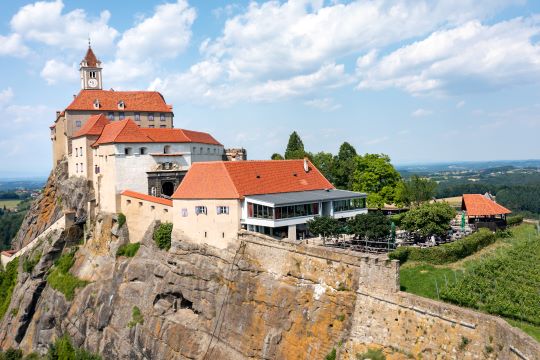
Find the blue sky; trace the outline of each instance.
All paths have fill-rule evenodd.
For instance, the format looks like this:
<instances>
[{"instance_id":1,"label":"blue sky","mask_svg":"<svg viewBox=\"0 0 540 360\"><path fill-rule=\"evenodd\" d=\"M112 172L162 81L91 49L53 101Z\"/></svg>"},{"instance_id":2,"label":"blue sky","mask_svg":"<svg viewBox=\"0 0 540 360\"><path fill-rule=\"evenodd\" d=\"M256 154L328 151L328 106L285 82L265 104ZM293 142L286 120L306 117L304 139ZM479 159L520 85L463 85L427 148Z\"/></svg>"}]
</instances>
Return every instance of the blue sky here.
<instances>
[{"instance_id":1,"label":"blue sky","mask_svg":"<svg viewBox=\"0 0 540 360\"><path fill-rule=\"evenodd\" d=\"M176 127L208 131L228 147L246 147L250 159L268 158L273 152L283 152L290 132L297 129L309 151L336 151L343 140L352 143L360 153L387 153L395 164L429 162L540 158L540 43L540 2L523 0L305 1L234 2L218 1L55 1L2 1L0 9L0 176L47 174L51 166L49 130L57 110L62 110L79 90L78 69L90 35L95 53L103 61L105 89L158 89L174 107Z\"/></svg>"}]
</instances>

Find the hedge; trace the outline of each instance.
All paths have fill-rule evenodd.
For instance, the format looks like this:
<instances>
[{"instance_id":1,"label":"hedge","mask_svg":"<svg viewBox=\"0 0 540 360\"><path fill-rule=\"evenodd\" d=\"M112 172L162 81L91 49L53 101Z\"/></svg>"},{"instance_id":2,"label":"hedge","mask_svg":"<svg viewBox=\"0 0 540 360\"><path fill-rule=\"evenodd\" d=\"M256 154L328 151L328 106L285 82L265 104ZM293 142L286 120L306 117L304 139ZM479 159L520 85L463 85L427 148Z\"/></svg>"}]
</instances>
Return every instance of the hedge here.
<instances>
[{"instance_id":1,"label":"hedge","mask_svg":"<svg viewBox=\"0 0 540 360\"><path fill-rule=\"evenodd\" d=\"M481 229L481 230L462 239L449 243L438 246L426 248L412 247L400 247L388 255L390 259L394 259L399 260L402 264L408 261L417 261L435 265L451 263L466 257L493 243L498 237L487 229Z\"/></svg>"},{"instance_id":2,"label":"hedge","mask_svg":"<svg viewBox=\"0 0 540 360\"><path fill-rule=\"evenodd\" d=\"M508 217L507 218L507 225L510 226L518 225L522 223L524 218L523 215L516 215Z\"/></svg>"}]
</instances>

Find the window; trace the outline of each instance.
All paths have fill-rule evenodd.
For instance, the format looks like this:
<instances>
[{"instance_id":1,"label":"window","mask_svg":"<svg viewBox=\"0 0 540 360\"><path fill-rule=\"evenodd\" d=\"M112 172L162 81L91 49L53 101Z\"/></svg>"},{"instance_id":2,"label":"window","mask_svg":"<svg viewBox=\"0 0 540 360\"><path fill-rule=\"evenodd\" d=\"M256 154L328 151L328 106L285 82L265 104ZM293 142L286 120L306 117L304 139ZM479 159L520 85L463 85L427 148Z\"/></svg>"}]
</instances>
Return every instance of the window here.
<instances>
[{"instance_id":1,"label":"window","mask_svg":"<svg viewBox=\"0 0 540 360\"><path fill-rule=\"evenodd\" d=\"M192 151L194 155L196 152L196 147L193 147L193 151Z\"/></svg>"},{"instance_id":2,"label":"window","mask_svg":"<svg viewBox=\"0 0 540 360\"><path fill-rule=\"evenodd\" d=\"M153 205L151 205L151 210L155 210L155 206Z\"/></svg>"},{"instance_id":3,"label":"window","mask_svg":"<svg viewBox=\"0 0 540 360\"><path fill-rule=\"evenodd\" d=\"M123 109L125 108L125 104L124 101L120 100L118 103L118 107L119 109Z\"/></svg>"},{"instance_id":4,"label":"window","mask_svg":"<svg viewBox=\"0 0 540 360\"><path fill-rule=\"evenodd\" d=\"M205 206L195 206L195 211L196 215L200 215L201 214L207 215L207 207Z\"/></svg>"},{"instance_id":5,"label":"window","mask_svg":"<svg viewBox=\"0 0 540 360\"><path fill-rule=\"evenodd\" d=\"M149 128L154 128L156 126L152 125L149 125Z\"/></svg>"},{"instance_id":6,"label":"window","mask_svg":"<svg viewBox=\"0 0 540 360\"><path fill-rule=\"evenodd\" d=\"M78 157L78 148L75 148L75 157Z\"/></svg>"},{"instance_id":7,"label":"window","mask_svg":"<svg viewBox=\"0 0 540 360\"><path fill-rule=\"evenodd\" d=\"M166 128L166 125L160 125L160 128Z\"/></svg>"},{"instance_id":8,"label":"window","mask_svg":"<svg viewBox=\"0 0 540 360\"><path fill-rule=\"evenodd\" d=\"M333 201L333 208L335 212L347 211L359 209L362 209L366 207L366 199L364 198L357 198L353 199L349 199L345 200Z\"/></svg>"},{"instance_id":9,"label":"window","mask_svg":"<svg viewBox=\"0 0 540 360\"><path fill-rule=\"evenodd\" d=\"M207 153L210 154L210 149L208 146L207 151Z\"/></svg>"},{"instance_id":10,"label":"window","mask_svg":"<svg viewBox=\"0 0 540 360\"><path fill-rule=\"evenodd\" d=\"M76 163L76 173L80 172L79 171L79 165L80 164Z\"/></svg>"},{"instance_id":11,"label":"window","mask_svg":"<svg viewBox=\"0 0 540 360\"><path fill-rule=\"evenodd\" d=\"M140 121L140 113L135 113L134 115L135 121Z\"/></svg>"},{"instance_id":12,"label":"window","mask_svg":"<svg viewBox=\"0 0 540 360\"><path fill-rule=\"evenodd\" d=\"M100 169L99 166L95 165L95 174L99 174L100 173Z\"/></svg>"},{"instance_id":13,"label":"window","mask_svg":"<svg viewBox=\"0 0 540 360\"><path fill-rule=\"evenodd\" d=\"M124 150L125 155L132 155L132 148L130 147L126 147Z\"/></svg>"},{"instance_id":14,"label":"window","mask_svg":"<svg viewBox=\"0 0 540 360\"><path fill-rule=\"evenodd\" d=\"M75 123L76 127L80 128L82 124L80 120L77 120Z\"/></svg>"},{"instance_id":15,"label":"window","mask_svg":"<svg viewBox=\"0 0 540 360\"><path fill-rule=\"evenodd\" d=\"M93 103L95 109L99 109L100 107L100 103L98 99L95 99Z\"/></svg>"},{"instance_id":16,"label":"window","mask_svg":"<svg viewBox=\"0 0 540 360\"><path fill-rule=\"evenodd\" d=\"M165 115L166 114L162 113L160 115L160 121L165 121L166 120Z\"/></svg>"},{"instance_id":17,"label":"window","mask_svg":"<svg viewBox=\"0 0 540 360\"><path fill-rule=\"evenodd\" d=\"M114 112L109 112L107 116L108 120L113 121L114 119Z\"/></svg>"},{"instance_id":18,"label":"window","mask_svg":"<svg viewBox=\"0 0 540 360\"><path fill-rule=\"evenodd\" d=\"M200 147L200 154L203 154L203 147Z\"/></svg>"},{"instance_id":19,"label":"window","mask_svg":"<svg viewBox=\"0 0 540 360\"><path fill-rule=\"evenodd\" d=\"M154 115L153 113L149 113L148 116L148 120L150 121L154 121Z\"/></svg>"},{"instance_id":20,"label":"window","mask_svg":"<svg viewBox=\"0 0 540 360\"><path fill-rule=\"evenodd\" d=\"M165 145L164 148L163 153L165 154L169 154L171 153L171 149L170 145Z\"/></svg>"},{"instance_id":21,"label":"window","mask_svg":"<svg viewBox=\"0 0 540 360\"><path fill-rule=\"evenodd\" d=\"M187 208L183 208L182 207L181 212L182 217L187 217L188 215L188 210Z\"/></svg>"},{"instance_id":22,"label":"window","mask_svg":"<svg viewBox=\"0 0 540 360\"><path fill-rule=\"evenodd\" d=\"M152 187L151 190L151 194L152 196L156 196L157 192L156 191L156 187Z\"/></svg>"},{"instance_id":23,"label":"window","mask_svg":"<svg viewBox=\"0 0 540 360\"><path fill-rule=\"evenodd\" d=\"M142 146L139 150L140 155L145 155L147 152L147 148L143 147Z\"/></svg>"},{"instance_id":24,"label":"window","mask_svg":"<svg viewBox=\"0 0 540 360\"><path fill-rule=\"evenodd\" d=\"M91 78L96 78L96 72L94 71L90 71L89 76Z\"/></svg>"},{"instance_id":25,"label":"window","mask_svg":"<svg viewBox=\"0 0 540 360\"><path fill-rule=\"evenodd\" d=\"M119 120L124 120L125 116L125 113L123 112L119 112Z\"/></svg>"},{"instance_id":26,"label":"window","mask_svg":"<svg viewBox=\"0 0 540 360\"><path fill-rule=\"evenodd\" d=\"M223 214L229 215L229 206L217 206L216 209L216 211L218 215Z\"/></svg>"},{"instance_id":27,"label":"window","mask_svg":"<svg viewBox=\"0 0 540 360\"><path fill-rule=\"evenodd\" d=\"M143 206L143 202L138 202L139 207L142 207Z\"/></svg>"},{"instance_id":28,"label":"window","mask_svg":"<svg viewBox=\"0 0 540 360\"><path fill-rule=\"evenodd\" d=\"M126 202L127 205L130 205L131 204L131 200L128 199Z\"/></svg>"}]
</instances>

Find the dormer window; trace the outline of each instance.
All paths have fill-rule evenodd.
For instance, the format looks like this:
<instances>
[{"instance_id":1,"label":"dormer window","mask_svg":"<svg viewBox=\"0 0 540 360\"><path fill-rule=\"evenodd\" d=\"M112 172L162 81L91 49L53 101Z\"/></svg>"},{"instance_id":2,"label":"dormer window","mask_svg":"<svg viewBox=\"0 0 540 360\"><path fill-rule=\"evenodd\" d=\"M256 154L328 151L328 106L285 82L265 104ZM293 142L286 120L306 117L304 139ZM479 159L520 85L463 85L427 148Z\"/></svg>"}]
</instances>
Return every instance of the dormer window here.
<instances>
[{"instance_id":1,"label":"dormer window","mask_svg":"<svg viewBox=\"0 0 540 360\"><path fill-rule=\"evenodd\" d=\"M93 105L95 109L99 109L100 107L100 103L98 99L95 99L93 103Z\"/></svg>"},{"instance_id":2,"label":"dormer window","mask_svg":"<svg viewBox=\"0 0 540 360\"><path fill-rule=\"evenodd\" d=\"M122 109L121 110L125 108L125 104L124 101L120 100L118 103L118 109Z\"/></svg>"}]
</instances>

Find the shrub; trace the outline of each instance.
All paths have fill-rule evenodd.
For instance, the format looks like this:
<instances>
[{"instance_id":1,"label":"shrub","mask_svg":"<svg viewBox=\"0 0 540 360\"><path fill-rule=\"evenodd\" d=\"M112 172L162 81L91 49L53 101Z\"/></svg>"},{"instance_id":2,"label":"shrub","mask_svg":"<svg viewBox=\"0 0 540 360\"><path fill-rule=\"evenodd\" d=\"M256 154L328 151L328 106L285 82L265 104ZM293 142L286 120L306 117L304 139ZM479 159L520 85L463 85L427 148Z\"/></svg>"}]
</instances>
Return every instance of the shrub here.
<instances>
[{"instance_id":1,"label":"shrub","mask_svg":"<svg viewBox=\"0 0 540 360\"><path fill-rule=\"evenodd\" d=\"M449 243L434 247L427 248L409 247L401 247L389 254L389 259L396 259L403 263L407 261L414 261L423 262L436 265L441 264L451 263L466 257L491 244L496 241L496 235L486 229L481 230L462 239Z\"/></svg>"},{"instance_id":2,"label":"shrub","mask_svg":"<svg viewBox=\"0 0 540 360\"><path fill-rule=\"evenodd\" d=\"M368 351L362 354L357 354L356 356L357 360L368 360L366 359L373 360L384 360L387 358L386 357L382 351L383 350L377 349L368 349Z\"/></svg>"},{"instance_id":3,"label":"shrub","mask_svg":"<svg viewBox=\"0 0 540 360\"><path fill-rule=\"evenodd\" d=\"M140 243L129 243L120 246L117 251L116 254L117 257L122 256L130 257L134 257L138 251L140 247Z\"/></svg>"},{"instance_id":4,"label":"shrub","mask_svg":"<svg viewBox=\"0 0 540 360\"><path fill-rule=\"evenodd\" d=\"M337 352L335 348L334 348L330 351L331 352L326 355L325 360L335 360L337 355Z\"/></svg>"},{"instance_id":5,"label":"shrub","mask_svg":"<svg viewBox=\"0 0 540 360\"><path fill-rule=\"evenodd\" d=\"M387 216L385 216L380 210L375 212L369 212L365 214L360 214L349 220L349 224L354 234L360 238L366 238L370 240L376 240L383 239L391 233L391 223Z\"/></svg>"},{"instance_id":6,"label":"shrub","mask_svg":"<svg viewBox=\"0 0 540 360\"><path fill-rule=\"evenodd\" d=\"M126 217L123 213L119 213L117 217L118 224L118 228L121 228L126 222Z\"/></svg>"},{"instance_id":7,"label":"shrub","mask_svg":"<svg viewBox=\"0 0 540 360\"><path fill-rule=\"evenodd\" d=\"M26 257L23 262L23 271L25 271L27 273L31 273L41 258L41 253L40 253L35 256L31 258L30 257Z\"/></svg>"},{"instance_id":8,"label":"shrub","mask_svg":"<svg viewBox=\"0 0 540 360\"><path fill-rule=\"evenodd\" d=\"M101 357L95 354L93 354L83 349L74 347L68 335L64 335L56 340L50 347L47 354L47 359L52 360L101 360Z\"/></svg>"},{"instance_id":9,"label":"shrub","mask_svg":"<svg viewBox=\"0 0 540 360\"><path fill-rule=\"evenodd\" d=\"M141 313L140 309L136 306L135 305L132 309L132 318L130 322L128 323L128 327L131 328L137 325L138 324L143 324L144 322L144 318Z\"/></svg>"},{"instance_id":10,"label":"shrub","mask_svg":"<svg viewBox=\"0 0 540 360\"><path fill-rule=\"evenodd\" d=\"M89 282L81 280L69 273L70 268L72 267L75 261L74 257L76 250L76 248L68 253L62 255L56 262L51 272L47 277L47 283L54 289L64 294L64 295L69 302L74 298L75 291L77 288L86 286Z\"/></svg>"},{"instance_id":11,"label":"shrub","mask_svg":"<svg viewBox=\"0 0 540 360\"><path fill-rule=\"evenodd\" d=\"M10 348L3 352L0 351L0 360L22 360L23 358L23 354L21 350L17 349Z\"/></svg>"},{"instance_id":12,"label":"shrub","mask_svg":"<svg viewBox=\"0 0 540 360\"><path fill-rule=\"evenodd\" d=\"M524 218L523 215L515 215L513 216L507 217L507 225L509 226L513 226L518 225L522 223Z\"/></svg>"},{"instance_id":13,"label":"shrub","mask_svg":"<svg viewBox=\"0 0 540 360\"><path fill-rule=\"evenodd\" d=\"M399 213L401 214L397 214L391 215L389 217L391 222L394 222L395 226L400 227L402 224L403 219L406 213Z\"/></svg>"},{"instance_id":14,"label":"shrub","mask_svg":"<svg viewBox=\"0 0 540 360\"><path fill-rule=\"evenodd\" d=\"M7 265L5 270L0 270L0 320L2 319L6 312L10 304L13 291L17 281L18 272L17 267L18 269L19 258L16 258Z\"/></svg>"},{"instance_id":15,"label":"shrub","mask_svg":"<svg viewBox=\"0 0 540 360\"><path fill-rule=\"evenodd\" d=\"M171 236L173 227L172 223L162 223L154 230L153 238L157 246L161 249L165 250L169 250L171 246Z\"/></svg>"}]
</instances>

